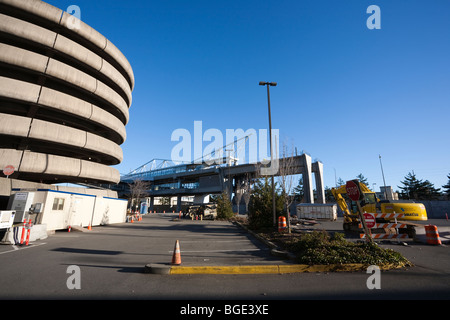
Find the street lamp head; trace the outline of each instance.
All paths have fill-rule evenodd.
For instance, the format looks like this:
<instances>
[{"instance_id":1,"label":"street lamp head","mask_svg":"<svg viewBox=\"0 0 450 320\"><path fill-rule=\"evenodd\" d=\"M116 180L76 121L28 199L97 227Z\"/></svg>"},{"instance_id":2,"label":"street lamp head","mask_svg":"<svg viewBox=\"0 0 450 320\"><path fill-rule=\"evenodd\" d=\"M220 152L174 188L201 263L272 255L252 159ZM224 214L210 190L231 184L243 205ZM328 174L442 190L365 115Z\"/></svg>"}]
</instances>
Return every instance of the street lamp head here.
<instances>
[{"instance_id":1,"label":"street lamp head","mask_svg":"<svg viewBox=\"0 0 450 320\"><path fill-rule=\"evenodd\" d=\"M263 86L266 85L273 86L277 86L277 83L275 82L267 82L261 81L260 80L259 85Z\"/></svg>"}]
</instances>

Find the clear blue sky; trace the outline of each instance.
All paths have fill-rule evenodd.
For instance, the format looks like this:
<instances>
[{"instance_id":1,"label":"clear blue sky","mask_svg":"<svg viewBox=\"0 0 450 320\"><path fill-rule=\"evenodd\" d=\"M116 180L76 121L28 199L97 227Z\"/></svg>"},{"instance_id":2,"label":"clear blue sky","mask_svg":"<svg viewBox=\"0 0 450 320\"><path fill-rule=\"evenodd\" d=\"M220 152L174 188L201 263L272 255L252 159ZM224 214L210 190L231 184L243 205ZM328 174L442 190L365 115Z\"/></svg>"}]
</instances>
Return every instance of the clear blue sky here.
<instances>
[{"instance_id":1,"label":"clear blue sky","mask_svg":"<svg viewBox=\"0 0 450 320\"><path fill-rule=\"evenodd\" d=\"M172 149L177 143L170 140L172 132L181 127L193 132L194 121L202 120L204 130L215 127L225 133L226 129L263 129L268 127L266 88L258 85L259 81L275 81L279 85L271 90L272 127L280 130L280 141L307 152L324 163L324 181L326 186L333 186L336 177L348 180L361 173L377 188L383 184L378 155L381 154L387 184L396 187L409 171L414 170L418 178L427 179L439 187L446 183L450 168L450 1L350 0L283 0L272 1L260 0L134 0L122 1L100 0L46 0L51 4L65 10L72 4L80 6L82 20L110 39L127 57L134 70L136 82L127 130L128 140L123 144L124 160L117 168L123 174L154 158L170 158ZM373 3L381 8L381 29L369 30L365 23L370 16L365 9Z\"/></svg>"}]
</instances>

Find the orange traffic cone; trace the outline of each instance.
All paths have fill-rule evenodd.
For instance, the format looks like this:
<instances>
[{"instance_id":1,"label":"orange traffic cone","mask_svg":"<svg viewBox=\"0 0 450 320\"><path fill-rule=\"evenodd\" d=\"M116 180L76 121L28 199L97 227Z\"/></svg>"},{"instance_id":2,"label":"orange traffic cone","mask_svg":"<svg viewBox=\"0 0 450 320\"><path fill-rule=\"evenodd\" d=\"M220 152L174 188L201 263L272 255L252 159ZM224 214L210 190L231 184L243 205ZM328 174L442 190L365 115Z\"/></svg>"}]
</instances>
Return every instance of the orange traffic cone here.
<instances>
[{"instance_id":1,"label":"orange traffic cone","mask_svg":"<svg viewBox=\"0 0 450 320\"><path fill-rule=\"evenodd\" d=\"M87 229L89 230L92 230L90 222Z\"/></svg>"},{"instance_id":2,"label":"orange traffic cone","mask_svg":"<svg viewBox=\"0 0 450 320\"><path fill-rule=\"evenodd\" d=\"M71 226L68 227L68 232L71 232Z\"/></svg>"},{"instance_id":3,"label":"orange traffic cone","mask_svg":"<svg viewBox=\"0 0 450 320\"><path fill-rule=\"evenodd\" d=\"M175 246L172 259L172 264L175 265L180 265L181 263L181 258L180 251L179 242L180 241L176 240Z\"/></svg>"},{"instance_id":4,"label":"orange traffic cone","mask_svg":"<svg viewBox=\"0 0 450 320\"><path fill-rule=\"evenodd\" d=\"M439 237L439 235L437 227L434 225L426 225L425 228L426 234L427 244L437 245L441 245L442 243Z\"/></svg>"}]
</instances>

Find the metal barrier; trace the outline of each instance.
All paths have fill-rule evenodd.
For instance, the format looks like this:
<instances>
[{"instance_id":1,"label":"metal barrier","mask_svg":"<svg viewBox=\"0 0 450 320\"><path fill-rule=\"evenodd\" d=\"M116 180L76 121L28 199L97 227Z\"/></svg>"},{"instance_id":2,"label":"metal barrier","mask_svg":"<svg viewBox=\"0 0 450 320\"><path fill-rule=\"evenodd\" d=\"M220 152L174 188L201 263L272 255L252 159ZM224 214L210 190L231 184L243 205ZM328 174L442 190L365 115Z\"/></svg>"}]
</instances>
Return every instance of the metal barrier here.
<instances>
[{"instance_id":1,"label":"metal barrier","mask_svg":"<svg viewBox=\"0 0 450 320\"><path fill-rule=\"evenodd\" d=\"M384 229L385 233L371 233L371 239L393 239L408 238L408 233L399 233L399 229L403 229L407 228L407 225L403 223L398 223L396 219L401 218L405 215L403 214L399 214L395 213L372 213L375 219L393 219L396 221L393 223L376 223L368 229ZM360 238L362 239L366 238L366 234L360 234ZM392 230L395 229L395 233L388 232ZM363 228L361 224L359 224L359 228Z\"/></svg>"}]
</instances>

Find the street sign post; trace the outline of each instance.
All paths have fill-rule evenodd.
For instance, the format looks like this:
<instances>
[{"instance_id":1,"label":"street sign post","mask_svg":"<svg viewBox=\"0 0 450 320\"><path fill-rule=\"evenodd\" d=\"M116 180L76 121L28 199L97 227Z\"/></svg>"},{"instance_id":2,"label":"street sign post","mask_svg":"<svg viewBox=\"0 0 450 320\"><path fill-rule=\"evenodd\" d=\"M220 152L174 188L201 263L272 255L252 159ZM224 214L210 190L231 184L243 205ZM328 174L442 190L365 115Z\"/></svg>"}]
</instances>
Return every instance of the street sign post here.
<instances>
[{"instance_id":1,"label":"street sign post","mask_svg":"<svg viewBox=\"0 0 450 320\"><path fill-rule=\"evenodd\" d=\"M361 206L360 201L364 199L364 195L360 187L359 180L355 179L356 180L351 180L346 182L346 189L348 197L353 201L355 201L357 205L360 219L362 224L365 235L368 242L373 242L373 241L370 229L367 226L366 222Z\"/></svg>"},{"instance_id":2,"label":"street sign post","mask_svg":"<svg viewBox=\"0 0 450 320\"><path fill-rule=\"evenodd\" d=\"M363 215L366 223L367 228L371 229L376 226L376 221L375 216L371 213L366 213L366 211Z\"/></svg>"},{"instance_id":3,"label":"street sign post","mask_svg":"<svg viewBox=\"0 0 450 320\"><path fill-rule=\"evenodd\" d=\"M14 166L10 165L8 165L3 169L3 173L7 176L7 178L12 174L13 174L15 169Z\"/></svg>"},{"instance_id":4,"label":"street sign post","mask_svg":"<svg viewBox=\"0 0 450 320\"><path fill-rule=\"evenodd\" d=\"M356 201L362 200L362 194L358 180L351 180L346 182L346 189L348 197L353 201L358 202Z\"/></svg>"}]
</instances>

